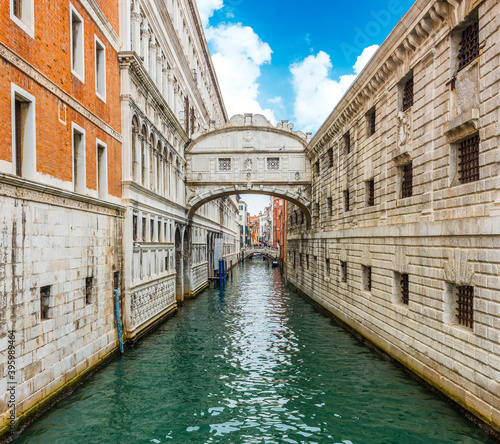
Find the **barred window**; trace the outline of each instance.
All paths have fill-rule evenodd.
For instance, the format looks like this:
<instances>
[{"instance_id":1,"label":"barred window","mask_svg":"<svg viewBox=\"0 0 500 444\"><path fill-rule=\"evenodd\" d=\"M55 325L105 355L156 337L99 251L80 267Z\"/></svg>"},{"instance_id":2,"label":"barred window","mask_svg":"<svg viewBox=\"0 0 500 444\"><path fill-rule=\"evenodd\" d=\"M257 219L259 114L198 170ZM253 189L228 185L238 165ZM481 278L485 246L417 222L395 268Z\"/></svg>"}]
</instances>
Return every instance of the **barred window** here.
<instances>
[{"instance_id":1,"label":"barred window","mask_svg":"<svg viewBox=\"0 0 500 444\"><path fill-rule=\"evenodd\" d=\"M138 220L137 216L133 216L133 241L137 241L138 237Z\"/></svg>"},{"instance_id":2,"label":"barred window","mask_svg":"<svg viewBox=\"0 0 500 444\"><path fill-rule=\"evenodd\" d=\"M368 135L370 136L376 133L376 109L374 108L371 110L367 113L367 117Z\"/></svg>"},{"instance_id":3,"label":"barred window","mask_svg":"<svg viewBox=\"0 0 500 444\"><path fill-rule=\"evenodd\" d=\"M374 181L373 179L366 182L366 198L367 206L374 206L375 204L375 186Z\"/></svg>"},{"instance_id":4,"label":"barred window","mask_svg":"<svg viewBox=\"0 0 500 444\"><path fill-rule=\"evenodd\" d=\"M351 144L350 133L349 131L343 136L344 140L345 150L347 154L349 154L351 150Z\"/></svg>"},{"instance_id":5,"label":"barred window","mask_svg":"<svg viewBox=\"0 0 500 444\"><path fill-rule=\"evenodd\" d=\"M320 173L320 161L319 160L315 163L315 167L316 173L318 176Z\"/></svg>"},{"instance_id":6,"label":"barred window","mask_svg":"<svg viewBox=\"0 0 500 444\"><path fill-rule=\"evenodd\" d=\"M368 266L362 266L362 286L363 290L371 292L372 290L372 268Z\"/></svg>"},{"instance_id":7,"label":"barred window","mask_svg":"<svg viewBox=\"0 0 500 444\"><path fill-rule=\"evenodd\" d=\"M477 58L479 57L480 50L479 39L479 25L478 21L475 21L462 32L462 36L458 56L459 64L458 71L462 70Z\"/></svg>"},{"instance_id":8,"label":"barred window","mask_svg":"<svg viewBox=\"0 0 500 444\"><path fill-rule=\"evenodd\" d=\"M88 305L92 304L93 300L93 277L87 277L85 280L85 297L86 305Z\"/></svg>"},{"instance_id":9,"label":"barred window","mask_svg":"<svg viewBox=\"0 0 500 444\"><path fill-rule=\"evenodd\" d=\"M411 197L413 194L413 175L412 162L411 162L401 167L402 178L401 181L401 197L404 198Z\"/></svg>"},{"instance_id":10,"label":"barred window","mask_svg":"<svg viewBox=\"0 0 500 444\"><path fill-rule=\"evenodd\" d=\"M343 261L342 260L340 264L341 266L341 282L347 282L348 275L347 274L347 262Z\"/></svg>"},{"instance_id":11,"label":"barred window","mask_svg":"<svg viewBox=\"0 0 500 444\"><path fill-rule=\"evenodd\" d=\"M457 289L457 312L456 316L459 324L469 328L473 328L473 309L474 291L474 287L470 286L458 286Z\"/></svg>"},{"instance_id":12,"label":"barred window","mask_svg":"<svg viewBox=\"0 0 500 444\"><path fill-rule=\"evenodd\" d=\"M146 240L146 222L147 224L146 218L143 218L142 221L142 241L145 242Z\"/></svg>"},{"instance_id":13,"label":"barred window","mask_svg":"<svg viewBox=\"0 0 500 444\"><path fill-rule=\"evenodd\" d=\"M400 287L401 297L403 304L408 305L409 303L409 275L407 274L403 274L399 276L401 276L400 283Z\"/></svg>"},{"instance_id":14,"label":"barred window","mask_svg":"<svg viewBox=\"0 0 500 444\"><path fill-rule=\"evenodd\" d=\"M231 171L232 167L232 165L231 158L219 158L218 161L218 167L219 171Z\"/></svg>"},{"instance_id":15,"label":"barred window","mask_svg":"<svg viewBox=\"0 0 500 444\"><path fill-rule=\"evenodd\" d=\"M326 258L325 261L325 271L326 277L329 277L331 272L330 258Z\"/></svg>"},{"instance_id":16,"label":"barred window","mask_svg":"<svg viewBox=\"0 0 500 444\"><path fill-rule=\"evenodd\" d=\"M331 197L328 197L327 200L328 211L328 215L329 217L333 216L333 202Z\"/></svg>"},{"instance_id":17,"label":"barred window","mask_svg":"<svg viewBox=\"0 0 500 444\"><path fill-rule=\"evenodd\" d=\"M406 81L403 90L403 105L402 110L405 111L409 109L413 104L414 100L414 95L413 90L414 84L413 75L411 78Z\"/></svg>"},{"instance_id":18,"label":"barred window","mask_svg":"<svg viewBox=\"0 0 500 444\"><path fill-rule=\"evenodd\" d=\"M267 158L267 169L270 170L279 170L280 168L280 158Z\"/></svg>"},{"instance_id":19,"label":"barred window","mask_svg":"<svg viewBox=\"0 0 500 444\"><path fill-rule=\"evenodd\" d=\"M344 194L344 206L345 212L351 211L350 210L350 197L349 190L345 190L343 194Z\"/></svg>"},{"instance_id":20,"label":"barred window","mask_svg":"<svg viewBox=\"0 0 500 444\"><path fill-rule=\"evenodd\" d=\"M52 318L51 301L51 286L44 286L40 288L41 317L41 321Z\"/></svg>"},{"instance_id":21,"label":"barred window","mask_svg":"<svg viewBox=\"0 0 500 444\"><path fill-rule=\"evenodd\" d=\"M461 142L460 144L458 156L459 162L459 171L460 183L467 183L479 180L479 135L475 135Z\"/></svg>"},{"instance_id":22,"label":"barred window","mask_svg":"<svg viewBox=\"0 0 500 444\"><path fill-rule=\"evenodd\" d=\"M331 148L328 150L328 154L329 168L333 168L334 164L333 148Z\"/></svg>"}]
</instances>

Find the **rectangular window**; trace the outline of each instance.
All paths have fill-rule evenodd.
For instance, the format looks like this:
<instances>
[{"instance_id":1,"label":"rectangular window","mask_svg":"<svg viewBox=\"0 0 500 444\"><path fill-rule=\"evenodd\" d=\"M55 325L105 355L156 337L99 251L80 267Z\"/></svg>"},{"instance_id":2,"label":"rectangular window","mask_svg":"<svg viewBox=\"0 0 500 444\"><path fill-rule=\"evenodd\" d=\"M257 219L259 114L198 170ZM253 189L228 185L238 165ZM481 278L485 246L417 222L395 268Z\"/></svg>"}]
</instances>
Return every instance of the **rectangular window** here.
<instances>
[{"instance_id":1,"label":"rectangular window","mask_svg":"<svg viewBox=\"0 0 500 444\"><path fill-rule=\"evenodd\" d=\"M315 171L318 176L320 173L320 161L318 160L315 164Z\"/></svg>"},{"instance_id":2,"label":"rectangular window","mask_svg":"<svg viewBox=\"0 0 500 444\"><path fill-rule=\"evenodd\" d=\"M409 275L407 274L401 274L400 276L399 274L400 280L400 290L401 300L403 304L408 305L409 303Z\"/></svg>"},{"instance_id":3,"label":"rectangular window","mask_svg":"<svg viewBox=\"0 0 500 444\"><path fill-rule=\"evenodd\" d=\"M330 277L331 269L331 263L329 258L326 258L325 261L325 277Z\"/></svg>"},{"instance_id":4,"label":"rectangular window","mask_svg":"<svg viewBox=\"0 0 500 444\"><path fill-rule=\"evenodd\" d=\"M107 188L107 152L106 145L98 141L97 146L97 175L98 195L100 199L106 199L108 191Z\"/></svg>"},{"instance_id":5,"label":"rectangular window","mask_svg":"<svg viewBox=\"0 0 500 444\"><path fill-rule=\"evenodd\" d=\"M413 194L413 175L412 162L409 163L401 167L401 197L404 198L411 197Z\"/></svg>"},{"instance_id":6,"label":"rectangular window","mask_svg":"<svg viewBox=\"0 0 500 444\"><path fill-rule=\"evenodd\" d=\"M456 315L458 323L461 325L469 328L473 328L473 309L474 291L474 287L470 286L458 286L456 292L457 290L457 311Z\"/></svg>"},{"instance_id":7,"label":"rectangular window","mask_svg":"<svg viewBox=\"0 0 500 444\"><path fill-rule=\"evenodd\" d=\"M374 106L367 114L367 131L369 136L374 135L376 131L376 110Z\"/></svg>"},{"instance_id":8,"label":"rectangular window","mask_svg":"<svg viewBox=\"0 0 500 444\"><path fill-rule=\"evenodd\" d=\"M413 89L414 85L413 74L411 74L411 77L405 81L402 92L402 111L405 111L412 107L414 100L414 96Z\"/></svg>"},{"instance_id":9,"label":"rectangular window","mask_svg":"<svg viewBox=\"0 0 500 444\"><path fill-rule=\"evenodd\" d=\"M106 54L105 47L95 35L95 69L96 91L97 96L106 102Z\"/></svg>"},{"instance_id":10,"label":"rectangular window","mask_svg":"<svg viewBox=\"0 0 500 444\"><path fill-rule=\"evenodd\" d=\"M328 212L328 216L331 217L333 216L333 201L331 197L328 197L327 200Z\"/></svg>"},{"instance_id":11,"label":"rectangular window","mask_svg":"<svg viewBox=\"0 0 500 444\"><path fill-rule=\"evenodd\" d=\"M462 70L472 62L479 57L480 52L479 35L479 22L476 20L463 31L462 34L458 56L459 64L458 71Z\"/></svg>"},{"instance_id":12,"label":"rectangular window","mask_svg":"<svg viewBox=\"0 0 500 444\"><path fill-rule=\"evenodd\" d=\"M73 74L84 83L84 73L85 75L84 66L84 22L82 17L74 7L70 4L70 19L71 27L70 31L71 35L71 69Z\"/></svg>"},{"instance_id":13,"label":"rectangular window","mask_svg":"<svg viewBox=\"0 0 500 444\"><path fill-rule=\"evenodd\" d=\"M374 206L375 204L375 188L374 179L370 179L372 180L367 181L365 186L366 194L366 202L367 206Z\"/></svg>"},{"instance_id":14,"label":"rectangular window","mask_svg":"<svg viewBox=\"0 0 500 444\"><path fill-rule=\"evenodd\" d=\"M12 107L12 153L13 173L20 177L31 178L35 175L36 150L35 109L35 98L31 95L12 83L11 91Z\"/></svg>"},{"instance_id":15,"label":"rectangular window","mask_svg":"<svg viewBox=\"0 0 500 444\"><path fill-rule=\"evenodd\" d=\"M41 321L46 320L52 318L51 299L51 286L44 286L40 288L41 317Z\"/></svg>"},{"instance_id":16,"label":"rectangular window","mask_svg":"<svg viewBox=\"0 0 500 444\"><path fill-rule=\"evenodd\" d=\"M461 184L468 183L479 180L479 135L477 134L461 142L458 151L459 176Z\"/></svg>"},{"instance_id":17,"label":"rectangular window","mask_svg":"<svg viewBox=\"0 0 500 444\"><path fill-rule=\"evenodd\" d=\"M267 158L267 169L270 170L279 170L280 168L280 158Z\"/></svg>"},{"instance_id":18,"label":"rectangular window","mask_svg":"<svg viewBox=\"0 0 500 444\"><path fill-rule=\"evenodd\" d=\"M349 212L350 210L350 195L349 190L346 190L343 192L344 196L344 208L345 212Z\"/></svg>"},{"instance_id":19,"label":"rectangular window","mask_svg":"<svg viewBox=\"0 0 500 444\"><path fill-rule=\"evenodd\" d=\"M169 256L167 256L169 255L165 256L165 271L168 271L169 269Z\"/></svg>"},{"instance_id":20,"label":"rectangular window","mask_svg":"<svg viewBox=\"0 0 500 444\"><path fill-rule=\"evenodd\" d=\"M344 134L343 138L344 140L345 150L346 154L349 154L351 150L351 142L350 133L348 130L348 132Z\"/></svg>"},{"instance_id":21,"label":"rectangular window","mask_svg":"<svg viewBox=\"0 0 500 444\"><path fill-rule=\"evenodd\" d=\"M372 268L368 266L362 266L362 288L363 290L371 292L372 290Z\"/></svg>"},{"instance_id":22,"label":"rectangular window","mask_svg":"<svg viewBox=\"0 0 500 444\"><path fill-rule=\"evenodd\" d=\"M10 0L11 8L11 19L24 31L34 39L34 0Z\"/></svg>"},{"instance_id":23,"label":"rectangular window","mask_svg":"<svg viewBox=\"0 0 500 444\"><path fill-rule=\"evenodd\" d=\"M145 242L146 242L147 239L146 234L147 222L146 218L143 218L142 221L142 241Z\"/></svg>"},{"instance_id":24,"label":"rectangular window","mask_svg":"<svg viewBox=\"0 0 500 444\"><path fill-rule=\"evenodd\" d=\"M309 270L310 266L310 258L308 253L306 256L306 264L307 268L305 269Z\"/></svg>"},{"instance_id":25,"label":"rectangular window","mask_svg":"<svg viewBox=\"0 0 500 444\"><path fill-rule=\"evenodd\" d=\"M162 239L161 238L161 221L158 221L157 224L158 231L157 229L158 237L158 241L159 243Z\"/></svg>"},{"instance_id":26,"label":"rectangular window","mask_svg":"<svg viewBox=\"0 0 500 444\"><path fill-rule=\"evenodd\" d=\"M150 241L153 242L154 242L155 238L154 233L154 220L151 219L150 222Z\"/></svg>"},{"instance_id":27,"label":"rectangular window","mask_svg":"<svg viewBox=\"0 0 500 444\"><path fill-rule=\"evenodd\" d=\"M347 263L348 262L342 261L340 262L341 274L341 282L342 282L346 283L348 278Z\"/></svg>"},{"instance_id":28,"label":"rectangular window","mask_svg":"<svg viewBox=\"0 0 500 444\"><path fill-rule=\"evenodd\" d=\"M93 277L87 277L85 280L85 297L86 305L88 305L92 304L93 300Z\"/></svg>"},{"instance_id":29,"label":"rectangular window","mask_svg":"<svg viewBox=\"0 0 500 444\"><path fill-rule=\"evenodd\" d=\"M81 194L84 194L86 190L86 186L85 141L85 130L74 123L72 124L73 132L73 181L74 191Z\"/></svg>"},{"instance_id":30,"label":"rectangular window","mask_svg":"<svg viewBox=\"0 0 500 444\"><path fill-rule=\"evenodd\" d=\"M133 218L133 240L134 242L138 240L138 220L137 216L134 215Z\"/></svg>"},{"instance_id":31,"label":"rectangular window","mask_svg":"<svg viewBox=\"0 0 500 444\"><path fill-rule=\"evenodd\" d=\"M221 171L231 171L231 158L219 158L218 161L218 170Z\"/></svg>"},{"instance_id":32,"label":"rectangular window","mask_svg":"<svg viewBox=\"0 0 500 444\"><path fill-rule=\"evenodd\" d=\"M328 151L328 158L329 168L333 168L334 164L334 161L333 148L330 148Z\"/></svg>"}]
</instances>

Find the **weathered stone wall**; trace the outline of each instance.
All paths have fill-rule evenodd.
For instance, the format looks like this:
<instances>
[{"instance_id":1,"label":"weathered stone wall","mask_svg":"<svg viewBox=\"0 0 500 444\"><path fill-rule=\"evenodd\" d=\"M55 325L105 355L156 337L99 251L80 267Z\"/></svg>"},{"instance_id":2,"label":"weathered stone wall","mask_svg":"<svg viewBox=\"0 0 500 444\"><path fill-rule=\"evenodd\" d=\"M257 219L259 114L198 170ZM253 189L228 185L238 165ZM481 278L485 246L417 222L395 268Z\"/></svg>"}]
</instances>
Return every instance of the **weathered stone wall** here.
<instances>
[{"instance_id":1,"label":"weathered stone wall","mask_svg":"<svg viewBox=\"0 0 500 444\"><path fill-rule=\"evenodd\" d=\"M396 27L309 145L308 154L316 172L312 189L312 223L309 227L297 208L291 208L287 272L289 281L350 326L493 427L500 430L500 259L499 102L499 3L492 0L472 2L463 0L459 2L417 2ZM479 21L480 56L457 73L457 56L462 32L473 20L476 13ZM474 135L479 135L479 177L469 183L461 183L459 149L461 142ZM457 318L457 288L461 286L473 287L473 326L460 325ZM412 196L402 196L403 167L412 162ZM413 104L403 111L402 104L404 85L412 75L414 83ZM404 303L401 292L403 275L408 275L408 303ZM372 135L369 114L375 108L375 130ZM370 202L370 181L373 181L374 201Z\"/></svg>"},{"instance_id":2,"label":"weathered stone wall","mask_svg":"<svg viewBox=\"0 0 500 444\"><path fill-rule=\"evenodd\" d=\"M122 216L119 210L49 194L45 188L43 193L0 183L0 372L3 376L0 382L0 429L8 424L7 394L7 382L16 382L16 416L21 419L28 409L65 386L74 378L97 363L118 346L114 312L113 293L116 272L120 283L122 267ZM14 380L7 380L7 331L13 331L15 339L15 369ZM51 286L45 320L41 312L41 288ZM90 277L94 279L87 292L86 281Z\"/></svg>"}]
</instances>

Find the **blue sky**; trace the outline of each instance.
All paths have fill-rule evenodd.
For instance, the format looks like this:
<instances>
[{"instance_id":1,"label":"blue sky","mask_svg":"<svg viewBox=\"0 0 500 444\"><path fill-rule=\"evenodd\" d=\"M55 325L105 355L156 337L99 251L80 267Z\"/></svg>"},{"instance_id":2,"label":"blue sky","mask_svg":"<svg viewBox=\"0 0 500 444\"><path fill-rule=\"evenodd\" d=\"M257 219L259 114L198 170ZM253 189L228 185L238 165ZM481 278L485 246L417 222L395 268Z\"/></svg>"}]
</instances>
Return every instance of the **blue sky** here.
<instances>
[{"instance_id":1,"label":"blue sky","mask_svg":"<svg viewBox=\"0 0 500 444\"><path fill-rule=\"evenodd\" d=\"M407 11L414 2L409 0L359 0L355 2L315 0L308 2L293 0L282 2L267 0L197 0L213 60L229 115L248 112L262 113L274 123L281 120L288 120L294 123L296 130L316 132L353 81L398 21ZM251 212L256 213L270 201L265 196L254 196L260 204L251 204Z\"/></svg>"}]
</instances>

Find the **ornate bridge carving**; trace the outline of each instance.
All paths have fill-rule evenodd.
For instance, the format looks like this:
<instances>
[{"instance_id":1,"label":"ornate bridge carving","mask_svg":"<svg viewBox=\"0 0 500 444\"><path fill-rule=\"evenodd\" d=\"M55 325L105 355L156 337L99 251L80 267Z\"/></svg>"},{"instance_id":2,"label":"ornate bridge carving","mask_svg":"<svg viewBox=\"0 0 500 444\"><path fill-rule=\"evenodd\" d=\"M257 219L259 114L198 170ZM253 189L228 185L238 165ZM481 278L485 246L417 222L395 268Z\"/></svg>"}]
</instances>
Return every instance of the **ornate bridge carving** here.
<instances>
[{"instance_id":1,"label":"ornate bridge carving","mask_svg":"<svg viewBox=\"0 0 500 444\"><path fill-rule=\"evenodd\" d=\"M293 202L303 210L307 218L310 218L311 167L304 151L310 136L293 130L293 124L283 121L275 127L262 115L245 114L233 116L224 128L215 128L213 123L205 133L195 133L192 141L186 151L187 170L186 168L188 215L192 217L198 208L213 199L234 194L264 194L276 196Z\"/></svg>"}]
</instances>

